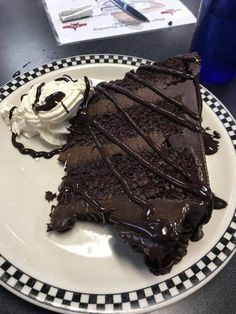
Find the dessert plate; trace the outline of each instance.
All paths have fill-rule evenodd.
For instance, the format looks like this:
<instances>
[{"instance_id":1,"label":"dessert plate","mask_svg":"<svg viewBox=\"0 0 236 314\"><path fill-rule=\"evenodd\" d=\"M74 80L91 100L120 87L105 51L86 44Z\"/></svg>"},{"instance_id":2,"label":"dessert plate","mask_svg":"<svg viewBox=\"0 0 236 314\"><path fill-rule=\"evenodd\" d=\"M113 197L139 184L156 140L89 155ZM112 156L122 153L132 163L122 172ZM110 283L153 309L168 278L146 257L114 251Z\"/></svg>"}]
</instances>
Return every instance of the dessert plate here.
<instances>
[{"instance_id":1,"label":"dessert plate","mask_svg":"<svg viewBox=\"0 0 236 314\"><path fill-rule=\"evenodd\" d=\"M44 199L45 191L56 191L64 173L63 168L57 161L56 157L49 160L37 160L20 154L11 144L10 133L4 122L0 120L0 144L1 148L0 161L1 174L0 179L0 254L0 284L23 299L48 309L63 313L79 312L84 313L126 313L130 312L141 313L157 309L179 300L198 289L209 281L225 266L236 250L236 195L234 191L236 184L235 154L236 140L235 136L236 122L224 106L209 91L202 87L201 92L204 103L203 118L203 125L221 133L220 148L217 154L207 157L207 161L212 191L228 202L227 208L213 212L212 219L204 228L204 238L197 242L190 242L187 254L179 264L175 265L169 274L162 276L153 276L143 262L143 256L134 252L121 241L111 227L79 222L72 230L62 234L46 233L46 224L49 220L50 204ZM84 55L59 60L34 69L16 78L0 88L0 101L6 99L9 103L18 104L21 95L27 92L33 83L52 80L66 73L77 78L85 75L98 80L108 80L120 78L131 69L151 61L129 56L107 55ZM35 148L39 144L32 142Z\"/></svg>"}]
</instances>

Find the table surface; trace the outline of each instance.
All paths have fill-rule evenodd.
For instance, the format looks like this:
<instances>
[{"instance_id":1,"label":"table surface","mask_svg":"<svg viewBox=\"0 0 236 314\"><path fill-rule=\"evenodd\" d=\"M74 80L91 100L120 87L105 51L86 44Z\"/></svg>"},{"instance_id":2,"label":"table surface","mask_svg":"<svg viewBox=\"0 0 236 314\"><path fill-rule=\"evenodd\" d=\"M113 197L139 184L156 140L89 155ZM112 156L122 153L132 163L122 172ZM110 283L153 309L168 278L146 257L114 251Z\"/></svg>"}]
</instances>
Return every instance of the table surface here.
<instances>
[{"instance_id":1,"label":"table surface","mask_svg":"<svg viewBox=\"0 0 236 314\"><path fill-rule=\"evenodd\" d=\"M12 79L12 75L18 70L22 73L31 69L59 58L75 55L91 53L108 53L132 55L150 59L163 59L170 56L188 52L195 25L188 25L159 30L144 34L130 35L125 37L106 39L64 46L58 46L55 39L40 0L28 1L30 0L9 0L0 2L1 17L0 22L0 40L1 44L0 55L0 85ZM181 301L155 312L160 314L183 313L193 314L216 313L232 314L236 312L236 257L233 257L224 269L206 285L190 296ZM52 313L52 312L42 309L24 301L0 287L0 313L10 314ZM207 86L226 106L235 117L236 115L236 106L235 102L236 92L236 79L229 84L224 86ZM198 11L200 0L185 0L184 2L191 10L195 15ZM22 66L30 62L24 69Z\"/></svg>"}]
</instances>

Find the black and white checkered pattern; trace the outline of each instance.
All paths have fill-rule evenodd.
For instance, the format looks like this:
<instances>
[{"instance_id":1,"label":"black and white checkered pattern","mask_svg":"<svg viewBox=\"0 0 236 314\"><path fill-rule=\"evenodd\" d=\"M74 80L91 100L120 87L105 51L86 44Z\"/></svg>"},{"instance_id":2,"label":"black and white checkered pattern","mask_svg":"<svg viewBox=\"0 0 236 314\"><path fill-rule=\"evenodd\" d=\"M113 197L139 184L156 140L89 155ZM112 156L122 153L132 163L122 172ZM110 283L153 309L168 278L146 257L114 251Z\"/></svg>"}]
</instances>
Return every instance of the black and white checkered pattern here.
<instances>
[{"instance_id":1,"label":"black and white checkered pattern","mask_svg":"<svg viewBox=\"0 0 236 314\"><path fill-rule=\"evenodd\" d=\"M15 90L30 81L45 74L59 69L81 65L90 64L101 63L124 64L134 66L139 66L142 64L150 64L152 61L142 59L137 57L126 56L114 55L106 54L108 55L99 54L101 55L90 55L76 56L68 58L57 60L34 69L17 77L0 88L0 101L4 99Z\"/></svg>"},{"instance_id":2,"label":"black and white checkered pattern","mask_svg":"<svg viewBox=\"0 0 236 314\"><path fill-rule=\"evenodd\" d=\"M18 269L0 255L0 282L9 288L14 290L25 297L47 306L53 310L64 309L73 313L77 311L88 313L93 312L127 312L131 310L150 308L150 306L154 306L177 296L196 286L206 279L211 275L232 256L236 249L236 211L224 234L215 246L201 259L189 268L182 272L167 280L149 287L133 291L124 292L119 294L90 294L74 291L65 290L40 281L30 276ZM113 55L86 55L68 58L52 62L39 68L34 69L16 78L12 81L0 88L0 101L4 99L16 89L35 78L55 70L84 64L103 63L117 63L138 66L142 64L152 63L150 61L134 57ZM207 90L202 87L201 92L203 101L215 112L227 131L236 150L236 123L225 107Z\"/></svg>"},{"instance_id":3,"label":"black and white checkered pattern","mask_svg":"<svg viewBox=\"0 0 236 314\"><path fill-rule=\"evenodd\" d=\"M233 143L234 147L236 147L236 124L234 119L231 115L219 100L214 96L206 89L202 87L201 89L201 93L203 101L213 110L221 121L228 133Z\"/></svg>"}]
</instances>

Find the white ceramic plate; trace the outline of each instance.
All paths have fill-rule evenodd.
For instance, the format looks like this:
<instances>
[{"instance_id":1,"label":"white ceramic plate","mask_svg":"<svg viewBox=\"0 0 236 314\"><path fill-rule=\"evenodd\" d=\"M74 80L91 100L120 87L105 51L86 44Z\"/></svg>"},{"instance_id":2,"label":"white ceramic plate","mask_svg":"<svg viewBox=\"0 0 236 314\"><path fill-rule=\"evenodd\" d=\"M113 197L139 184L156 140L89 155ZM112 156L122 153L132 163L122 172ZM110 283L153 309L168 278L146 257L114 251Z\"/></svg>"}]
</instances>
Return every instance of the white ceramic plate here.
<instances>
[{"instance_id":1,"label":"white ceramic plate","mask_svg":"<svg viewBox=\"0 0 236 314\"><path fill-rule=\"evenodd\" d=\"M235 121L224 106L206 89L202 88L201 92L204 102L203 125L218 131L222 135L219 152L207 158L212 190L229 203L225 210L214 211L211 221L204 228L205 237L198 242L189 244L188 253L179 264L173 267L171 273L164 276L153 276L144 264L142 255L135 253L118 238L111 227L79 222L72 230L64 234L46 233L46 224L49 220L50 205L44 200L45 190L56 191L64 172L55 157L50 160L35 160L28 156L21 155L11 144L9 131L4 122L0 120L0 145L1 149L0 160L0 224L0 283L9 290L28 301L55 311L66 313L79 312L145 312L154 310L181 299L199 288L212 278L227 262L235 251L236 216L235 212L236 196L234 192L236 184L235 156L234 149L236 142L235 134L236 126ZM0 90L0 100L7 98L9 103L18 104L21 95L27 92L31 85L39 81L48 81L66 73L74 77L86 76L101 80L109 80L123 77L124 73L143 63L151 62L134 57L111 55L88 55L64 59L48 64L24 74L3 86Z\"/></svg>"}]
</instances>

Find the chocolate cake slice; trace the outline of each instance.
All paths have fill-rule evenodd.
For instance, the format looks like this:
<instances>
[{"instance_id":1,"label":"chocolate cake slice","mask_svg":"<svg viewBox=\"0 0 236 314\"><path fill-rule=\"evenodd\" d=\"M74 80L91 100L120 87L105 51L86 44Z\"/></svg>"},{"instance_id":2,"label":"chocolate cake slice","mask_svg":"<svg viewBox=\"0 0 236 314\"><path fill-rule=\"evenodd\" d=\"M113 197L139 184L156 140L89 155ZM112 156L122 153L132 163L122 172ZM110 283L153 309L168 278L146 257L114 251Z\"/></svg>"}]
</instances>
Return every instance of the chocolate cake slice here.
<instances>
[{"instance_id":1,"label":"chocolate cake slice","mask_svg":"<svg viewBox=\"0 0 236 314\"><path fill-rule=\"evenodd\" d=\"M84 103L73 120L65 149L60 153L59 160L64 164L66 173L59 188L58 203L52 208L48 230L62 232L72 227L77 220L86 220L114 224L120 237L134 249L145 254L147 265L154 274L165 274L186 254L188 240L199 240L202 236L201 226L209 221L212 211L212 195L209 184L205 158L201 125L201 115L202 107L198 79L200 68L199 58L195 53L171 58L165 61L141 66L135 71L128 72L122 80L100 83L95 89L95 93L91 99L85 99L89 91L89 83L88 79Z\"/></svg>"}]
</instances>

